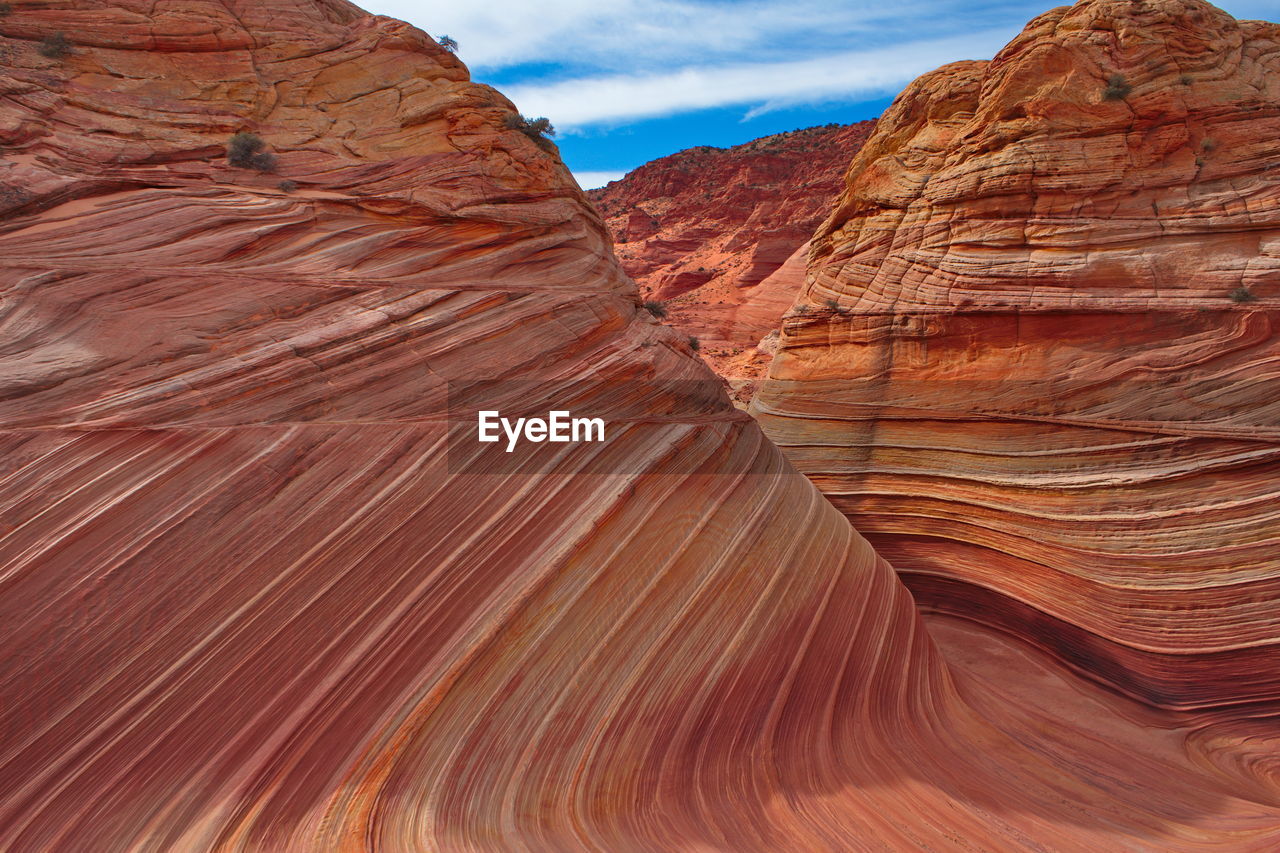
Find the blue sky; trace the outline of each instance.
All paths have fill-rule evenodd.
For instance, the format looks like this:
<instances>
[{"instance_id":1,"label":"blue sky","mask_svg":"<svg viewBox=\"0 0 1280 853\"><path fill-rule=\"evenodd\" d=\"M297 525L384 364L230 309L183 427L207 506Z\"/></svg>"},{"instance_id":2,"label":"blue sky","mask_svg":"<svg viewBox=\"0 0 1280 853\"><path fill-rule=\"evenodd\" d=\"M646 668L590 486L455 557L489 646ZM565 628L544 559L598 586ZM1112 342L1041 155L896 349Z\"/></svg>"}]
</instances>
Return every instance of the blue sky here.
<instances>
[{"instance_id":1,"label":"blue sky","mask_svg":"<svg viewBox=\"0 0 1280 853\"><path fill-rule=\"evenodd\" d=\"M436 37L447 33L460 43L459 53L475 79L498 87L527 115L549 117L556 126L561 154L584 188L596 187L647 161L695 145L728 146L776 132L831 122L850 122L879 115L899 90L920 74L954 60L989 58L1032 18L1055 4L1022 0L851 0L378 0L362 0L366 9L409 21ZM1219 5L1239 18L1276 18L1275 0L1232 0Z\"/></svg>"}]
</instances>

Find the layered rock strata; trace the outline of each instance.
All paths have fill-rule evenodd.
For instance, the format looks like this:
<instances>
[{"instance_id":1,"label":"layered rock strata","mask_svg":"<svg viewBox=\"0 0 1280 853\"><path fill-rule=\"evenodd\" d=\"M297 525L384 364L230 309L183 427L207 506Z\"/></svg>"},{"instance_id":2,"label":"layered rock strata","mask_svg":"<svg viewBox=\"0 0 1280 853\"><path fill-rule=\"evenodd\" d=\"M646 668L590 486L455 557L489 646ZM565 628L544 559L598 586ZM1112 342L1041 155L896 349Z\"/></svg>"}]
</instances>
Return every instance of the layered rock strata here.
<instances>
[{"instance_id":1,"label":"layered rock strata","mask_svg":"<svg viewBox=\"0 0 1280 853\"><path fill-rule=\"evenodd\" d=\"M772 353L756 351L760 340L775 331L801 284L806 243L840 191L846 166L874 128L874 120L845 125L828 125L772 135L730 148L696 147L649 162L603 188L587 192L608 223L624 270L638 283L645 298L664 302L669 324L700 339L702 356L719 374L732 381L737 398L748 401L756 380L762 378Z\"/></svg>"},{"instance_id":2,"label":"layered rock strata","mask_svg":"<svg viewBox=\"0 0 1280 853\"><path fill-rule=\"evenodd\" d=\"M0 224L0 843L5 851L740 851L1054 847L1058 849L1275 848L1280 806L1262 727L1200 725L1126 705L987 635L946 644L987 653L944 661L889 566L726 398L677 334L651 321L609 250L607 231L549 148L505 127L513 107L415 28L336 2L192 2L167 6L121 1L16 8L2 20L4 177L14 203ZM546 405L611 414L605 442L530 446L514 465L467 439L475 409ZM259 138L234 167L223 156L235 131ZM71 52L44 57L40 44L61 30ZM1043 686L1034 702L999 680Z\"/></svg>"},{"instance_id":3,"label":"layered rock strata","mask_svg":"<svg viewBox=\"0 0 1280 853\"><path fill-rule=\"evenodd\" d=\"M1080 670L1151 704L1181 709L1253 704L1273 708L1280 689L1280 376L1275 367L1280 349L1280 26L1240 21L1199 0L1084 0L1038 17L992 61L951 64L919 79L896 100L850 168L845 192L815 238L804 291L785 324L780 351L756 406L767 431L892 562L922 605L1001 627L1042 646Z\"/></svg>"}]
</instances>

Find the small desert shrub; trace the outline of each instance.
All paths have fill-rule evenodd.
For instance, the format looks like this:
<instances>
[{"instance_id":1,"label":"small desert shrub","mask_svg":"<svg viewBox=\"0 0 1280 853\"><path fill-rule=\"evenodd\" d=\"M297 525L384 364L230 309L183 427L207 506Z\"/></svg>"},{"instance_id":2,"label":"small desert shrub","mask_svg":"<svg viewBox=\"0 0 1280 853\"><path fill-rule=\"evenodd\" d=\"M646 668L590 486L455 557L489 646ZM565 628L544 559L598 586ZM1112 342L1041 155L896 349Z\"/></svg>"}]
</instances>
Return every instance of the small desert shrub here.
<instances>
[{"instance_id":1,"label":"small desert shrub","mask_svg":"<svg viewBox=\"0 0 1280 853\"><path fill-rule=\"evenodd\" d=\"M690 347L694 352L698 352L701 346L700 341L696 336L689 336L688 341Z\"/></svg>"},{"instance_id":2,"label":"small desert shrub","mask_svg":"<svg viewBox=\"0 0 1280 853\"><path fill-rule=\"evenodd\" d=\"M1216 141L1211 138L1204 138L1201 143L1201 147L1205 152L1210 152L1216 149L1217 145Z\"/></svg>"},{"instance_id":3,"label":"small desert shrub","mask_svg":"<svg viewBox=\"0 0 1280 853\"><path fill-rule=\"evenodd\" d=\"M552 144L548 137L555 136L556 132L550 120L545 117L532 118L522 115L514 114L506 116L504 123L507 128L520 131L538 144L545 150L550 150Z\"/></svg>"},{"instance_id":4,"label":"small desert shrub","mask_svg":"<svg viewBox=\"0 0 1280 853\"><path fill-rule=\"evenodd\" d=\"M825 302L825 307L829 310L833 312L837 312L840 306L838 301L832 298L828 298Z\"/></svg>"},{"instance_id":5,"label":"small desert shrub","mask_svg":"<svg viewBox=\"0 0 1280 853\"><path fill-rule=\"evenodd\" d=\"M279 182L278 187L282 192L291 193L297 190L298 184L292 180L286 179Z\"/></svg>"},{"instance_id":6,"label":"small desert shrub","mask_svg":"<svg viewBox=\"0 0 1280 853\"><path fill-rule=\"evenodd\" d=\"M39 44L38 51L42 56L52 59L60 59L64 58L72 53L72 43L60 32L44 38Z\"/></svg>"},{"instance_id":7,"label":"small desert shrub","mask_svg":"<svg viewBox=\"0 0 1280 853\"><path fill-rule=\"evenodd\" d=\"M251 168L264 172L268 172L275 168L276 160L274 155L263 150L265 143L257 134L242 131L234 134L227 146L227 160L233 166L244 168Z\"/></svg>"},{"instance_id":8,"label":"small desert shrub","mask_svg":"<svg viewBox=\"0 0 1280 853\"><path fill-rule=\"evenodd\" d=\"M456 53L458 46L458 42L454 39L447 35L442 35L437 39L437 43L445 50L450 53Z\"/></svg>"},{"instance_id":9,"label":"small desert shrub","mask_svg":"<svg viewBox=\"0 0 1280 853\"><path fill-rule=\"evenodd\" d=\"M1246 303L1255 301L1258 297L1251 292L1246 286L1240 286L1230 291L1229 296L1232 301L1236 303Z\"/></svg>"},{"instance_id":10,"label":"small desert shrub","mask_svg":"<svg viewBox=\"0 0 1280 853\"><path fill-rule=\"evenodd\" d=\"M668 313L666 308L663 302L654 300L648 300L643 303L643 307L655 318L662 319L666 317Z\"/></svg>"},{"instance_id":11,"label":"small desert shrub","mask_svg":"<svg viewBox=\"0 0 1280 853\"><path fill-rule=\"evenodd\" d=\"M1107 84L1103 91L1103 98L1106 100L1124 100L1130 93L1132 88L1127 82L1124 76L1119 74L1113 74L1108 79Z\"/></svg>"},{"instance_id":12,"label":"small desert shrub","mask_svg":"<svg viewBox=\"0 0 1280 853\"><path fill-rule=\"evenodd\" d=\"M801 304L796 306L793 313L800 315L804 315L808 313L810 309L808 305Z\"/></svg>"},{"instance_id":13,"label":"small desert shrub","mask_svg":"<svg viewBox=\"0 0 1280 853\"><path fill-rule=\"evenodd\" d=\"M1188 74L1182 74L1179 78L1179 84L1186 86L1190 86L1194 81L1192 76Z\"/></svg>"}]
</instances>

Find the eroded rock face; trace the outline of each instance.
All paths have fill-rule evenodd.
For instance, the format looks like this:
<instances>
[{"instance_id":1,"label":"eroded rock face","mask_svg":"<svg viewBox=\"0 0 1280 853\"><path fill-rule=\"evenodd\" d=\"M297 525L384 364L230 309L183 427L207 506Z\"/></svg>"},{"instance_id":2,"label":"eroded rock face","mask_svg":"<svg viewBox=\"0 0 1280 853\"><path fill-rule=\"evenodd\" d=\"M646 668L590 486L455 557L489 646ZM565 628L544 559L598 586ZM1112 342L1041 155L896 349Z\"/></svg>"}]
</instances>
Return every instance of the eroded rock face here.
<instances>
[{"instance_id":1,"label":"eroded rock face","mask_svg":"<svg viewBox=\"0 0 1280 853\"><path fill-rule=\"evenodd\" d=\"M144 2L84 3L74 9L19 9L0 21L6 54L0 175L13 201L0 229L0 622L5 660L0 676L0 848L13 851L115 849L322 851L459 849L465 844L578 846L562 817L582 806L608 849L653 849L654 826L625 827L610 794L671 747L691 757L714 708L757 707L809 653L814 638L802 630L837 590L846 606L875 601L899 641L922 648L874 677L888 684L936 667L906 593L865 543L728 401L681 336L651 319L611 253L607 231L558 159L503 123L513 108L419 30L341 3L189 3L163 10ZM528 467L504 473L460 439L455 409L516 406L534 396L618 415L606 444L536 447ZM234 131L257 133L274 169L234 168L223 155ZM74 50L58 60L39 55L39 40L64 30ZM688 383L715 393L664 393L658 380ZM726 739L714 752L741 768ZM747 663L763 680L733 677Z\"/></svg>"},{"instance_id":2,"label":"eroded rock face","mask_svg":"<svg viewBox=\"0 0 1280 853\"><path fill-rule=\"evenodd\" d=\"M696 147L647 163L607 187L587 192L610 226L624 270L637 281L646 299L665 301L670 324L701 341L703 358L732 384L736 397L745 403L769 363L755 352L757 342L779 326L780 318L794 298L800 279L782 266L803 249L838 194L847 164L874 128L874 120L847 125L829 125L770 136L727 149ZM785 283L793 288L779 299L779 287Z\"/></svg>"},{"instance_id":3,"label":"eroded rock face","mask_svg":"<svg viewBox=\"0 0 1280 853\"><path fill-rule=\"evenodd\" d=\"M0 123L11 134L2 168L23 197L0 232L0 849L419 853L423 851L842 850L863 846L1003 849L1036 837L1064 849L1167 848L1190 839L1274 849L1280 824L1268 731L1261 723L1201 726L1125 706L996 637L939 624L949 647L991 652L943 662L889 566L726 398L676 333L651 321L609 250L607 231L553 154L503 124L512 107L414 28L334 2L192 3L117 2L16 10L0 22L8 56ZM461 439L471 409L559 405L614 414L606 442L533 447L515 467ZM278 160L274 173L228 166L223 155L232 131L254 131ZM37 40L64 30L75 52L55 62L38 56ZM1030 701L998 682L1041 686Z\"/></svg>"},{"instance_id":4,"label":"eroded rock face","mask_svg":"<svg viewBox=\"0 0 1280 853\"><path fill-rule=\"evenodd\" d=\"M1155 705L1198 709L1280 697L1280 387L1273 365L1280 354L1280 26L1237 21L1201 0L1084 0L1040 16L990 62L959 62L922 77L899 97L851 166L845 192L815 238L805 290L785 325L780 354L756 403L766 430L893 563L923 605L1000 626L1035 642L1087 673Z\"/></svg>"}]
</instances>

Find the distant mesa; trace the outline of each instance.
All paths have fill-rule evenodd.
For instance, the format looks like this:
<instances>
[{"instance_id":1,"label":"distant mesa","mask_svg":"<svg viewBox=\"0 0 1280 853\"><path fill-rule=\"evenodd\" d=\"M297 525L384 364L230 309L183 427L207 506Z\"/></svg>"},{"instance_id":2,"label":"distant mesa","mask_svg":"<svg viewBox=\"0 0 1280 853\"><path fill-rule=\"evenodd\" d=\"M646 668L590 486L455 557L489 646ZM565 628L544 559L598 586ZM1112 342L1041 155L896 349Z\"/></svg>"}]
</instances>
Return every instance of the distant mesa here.
<instances>
[{"instance_id":1,"label":"distant mesa","mask_svg":"<svg viewBox=\"0 0 1280 853\"><path fill-rule=\"evenodd\" d=\"M702 357L730 382L737 401L747 403L769 360L756 349L761 339L778 329L782 316L801 286L807 242L839 193L846 168L875 125L874 120L847 125L832 124L772 135L730 148L695 147L644 164L617 182L587 193L608 223L621 264L647 297L666 302L672 325L703 340Z\"/></svg>"}]
</instances>

